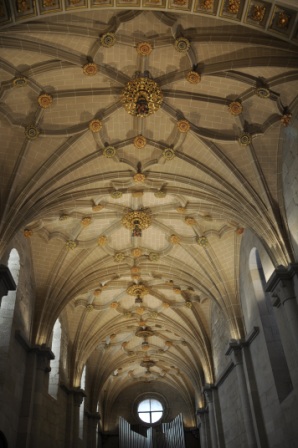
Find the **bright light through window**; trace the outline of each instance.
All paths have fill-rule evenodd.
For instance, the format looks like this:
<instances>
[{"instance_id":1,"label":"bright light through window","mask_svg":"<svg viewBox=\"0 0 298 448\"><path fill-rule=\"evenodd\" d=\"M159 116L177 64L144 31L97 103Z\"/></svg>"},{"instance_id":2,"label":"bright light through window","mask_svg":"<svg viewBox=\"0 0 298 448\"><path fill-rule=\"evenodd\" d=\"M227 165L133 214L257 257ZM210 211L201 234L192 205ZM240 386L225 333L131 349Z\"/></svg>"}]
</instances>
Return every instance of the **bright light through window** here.
<instances>
[{"instance_id":1,"label":"bright light through window","mask_svg":"<svg viewBox=\"0 0 298 448\"><path fill-rule=\"evenodd\" d=\"M139 418L143 421L147 423L154 423L160 420L163 414L163 407L161 403L157 400L155 399L147 399L139 403L138 408L138 412Z\"/></svg>"}]
</instances>

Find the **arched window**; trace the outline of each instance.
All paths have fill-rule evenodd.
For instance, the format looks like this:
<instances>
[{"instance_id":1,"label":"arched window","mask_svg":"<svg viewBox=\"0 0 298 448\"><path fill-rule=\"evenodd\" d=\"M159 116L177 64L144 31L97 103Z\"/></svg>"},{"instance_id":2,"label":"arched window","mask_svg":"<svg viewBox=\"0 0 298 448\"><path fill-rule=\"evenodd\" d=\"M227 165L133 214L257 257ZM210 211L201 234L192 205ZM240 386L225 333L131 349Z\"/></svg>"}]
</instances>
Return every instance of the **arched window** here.
<instances>
[{"instance_id":1,"label":"arched window","mask_svg":"<svg viewBox=\"0 0 298 448\"><path fill-rule=\"evenodd\" d=\"M84 397L81 405L80 408L79 431L79 438L82 439L83 439L84 429L84 413L85 403L85 399ZM86 366L85 366L82 373L81 382L81 389L85 390L86 384Z\"/></svg>"},{"instance_id":2,"label":"arched window","mask_svg":"<svg viewBox=\"0 0 298 448\"><path fill-rule=\"evenodd\" d=\"M50 362L51 371L49 377L49 390L48 388L49 393L52 397L57 399L59 384L60 362L61 340L61 325L58 319L57 319L54 326L52 336L52 344L51 348L56 358Z\"/></svg>"},{"instance_id":3,"label":"arched window","mask_svg":"<svg viewBox=\"0 0 298 448\"><path fill-rule=\"evenodd\" d=\"M149 399L142 400L138 405L137 412L140 419L144 422L150 424L156 423L157 422L162 418L163 414L163 406L161 402L154 398L147 398Z\"/></svg>"}]
</instances>

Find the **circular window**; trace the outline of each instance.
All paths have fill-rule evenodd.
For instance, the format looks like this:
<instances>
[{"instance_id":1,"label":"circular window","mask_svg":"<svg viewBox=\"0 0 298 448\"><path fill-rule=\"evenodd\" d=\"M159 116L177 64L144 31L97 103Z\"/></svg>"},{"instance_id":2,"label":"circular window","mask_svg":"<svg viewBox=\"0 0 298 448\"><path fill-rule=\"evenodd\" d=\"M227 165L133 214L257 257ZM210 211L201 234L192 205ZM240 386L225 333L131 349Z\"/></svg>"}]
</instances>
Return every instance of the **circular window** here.
<instances>
[{"instance_id":1,"label":"circular window","mask_svg":"<svg viewBox=\"0 0 298 448\"><path fill-rule=\"evenodd\" d=\"M150 398L144 400L139 403L137 410L138 415L141 420L146 423L155 423L161 419L163 415L163 410L164 412L163 406L160 401Z\"/></svg>"}]
</instances>

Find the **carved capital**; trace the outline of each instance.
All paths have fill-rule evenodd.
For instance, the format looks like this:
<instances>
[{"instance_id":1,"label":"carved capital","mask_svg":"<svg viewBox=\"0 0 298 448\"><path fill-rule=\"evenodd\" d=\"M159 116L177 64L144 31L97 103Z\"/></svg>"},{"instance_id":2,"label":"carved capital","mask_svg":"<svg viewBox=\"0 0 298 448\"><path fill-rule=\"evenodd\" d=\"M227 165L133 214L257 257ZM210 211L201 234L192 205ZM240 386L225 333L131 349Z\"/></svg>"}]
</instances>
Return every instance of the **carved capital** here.
<instances>
[{"instance_id":1,"label":"carved capital","mask_svg":"<svg viewBox=\"0 0 298 448\"><path fill-rule=\"evenodd\" d=\"M54 359L55 357L51 349L43 344L44 345L36 345L31 348L30 351L36 354L37 358L37 370L41 370L45 372L45 373L49 373L51 371L50 364L50 360Z\"/></svg>"},{"instance_id":2,"label":"carved capital","mask_svg":"<svg viewBox=\"0 0 298 448\"><path fill-rule=\"evenodd\" d=\"M270 292L272 297L272 302L273 306L278 307L282 304L289 300L295 299L294 278L297 274L297 268L295 265L291 265L287 268L283 266L278 266L272 274L266 285L266 292Z\"/></svg>"},{"instance_id":3,"label":"carved capital","mask_svg":"<svg viewBox=\"0 0 298 448\"><path fill-rule=\"evenodd\" d=\"M234 340L229 343L229 347L226 353L226 355L231 355L234 365L237 365L242 364L242 354L241 349L242 351L242 345L241 341L235 341Z\"/></svg>"},{"instance_id":4,"label":"carved capital","mask_svg":"<svg viewBox=\"0 0 298 448\"><path fill-rule=\"evenodd\" d=\"M203 390L207 404L208 405L213 403L213 391L215 388L215 386L210 384L211 385L205 385L203 389Z\"/></svg>"}]
</instances>

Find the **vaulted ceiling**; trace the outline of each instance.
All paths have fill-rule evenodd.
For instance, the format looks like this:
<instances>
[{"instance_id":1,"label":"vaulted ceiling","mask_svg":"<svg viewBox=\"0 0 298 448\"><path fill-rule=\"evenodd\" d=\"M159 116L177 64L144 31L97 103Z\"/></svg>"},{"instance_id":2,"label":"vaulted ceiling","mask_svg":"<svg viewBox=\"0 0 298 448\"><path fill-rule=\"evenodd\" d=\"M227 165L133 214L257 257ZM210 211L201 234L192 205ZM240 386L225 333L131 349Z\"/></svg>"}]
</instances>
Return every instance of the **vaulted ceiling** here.
<instances>
[{"instance_id":1,"label":"vaulted ceiling","mask_svg":"<svg viewBox=\"0 0 298 448\"><path fill-rule=\"evenodd\" d=\"M24 9L21 22L16 10L0 31L1 216L0 241L7 242L22 232L32 253L36 296L32 342L40 344L49 342L54 323L60 316L69 336L69 372L72 384L78 387L83 367L87 361L98 385L98 395L104 387L112 401L125 386L138 382L163 382L179 388L187 398L203 385L214 380L211 337L211 306L217 302L226 320L232 339L243 336L239 291L240 245L246 229L252 229L262 241L275 264L287 264L293 257L285 230L280 181L279 137L291 122L291 111L297 103L298 59L295 32L296 10L287 8L288 21L284 27L281 2L257 22L246 2L240 2L241 12L236 13L215 1L218 19L205 14L175 14L171 11L88 9L45 15L35 13L35 19Z\"/></svg>"}]
</instances>

